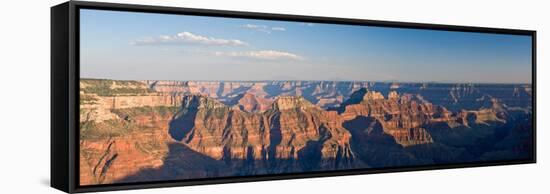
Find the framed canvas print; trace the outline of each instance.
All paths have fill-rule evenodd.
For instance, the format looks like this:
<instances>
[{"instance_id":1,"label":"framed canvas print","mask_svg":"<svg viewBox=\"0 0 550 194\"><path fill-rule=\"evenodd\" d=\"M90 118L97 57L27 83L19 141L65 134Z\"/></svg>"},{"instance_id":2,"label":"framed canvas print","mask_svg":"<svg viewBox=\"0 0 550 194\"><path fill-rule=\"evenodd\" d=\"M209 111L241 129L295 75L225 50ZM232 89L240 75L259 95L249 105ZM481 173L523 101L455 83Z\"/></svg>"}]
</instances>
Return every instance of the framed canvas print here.
<instances>
[{"instance_id":1,"label":"framed canvas print","mask_svg":"<svg viewBox=\"0 0 550 194\"><path fill-rule=\"evenodd\" d=\"M535 94L536 40L535 31L411 23L181 8L72 1L52 7L52 113L51 142L52 186L67 192L82 192L297 178L530 163L535 163Z\"/></svg>"}]
</instances>

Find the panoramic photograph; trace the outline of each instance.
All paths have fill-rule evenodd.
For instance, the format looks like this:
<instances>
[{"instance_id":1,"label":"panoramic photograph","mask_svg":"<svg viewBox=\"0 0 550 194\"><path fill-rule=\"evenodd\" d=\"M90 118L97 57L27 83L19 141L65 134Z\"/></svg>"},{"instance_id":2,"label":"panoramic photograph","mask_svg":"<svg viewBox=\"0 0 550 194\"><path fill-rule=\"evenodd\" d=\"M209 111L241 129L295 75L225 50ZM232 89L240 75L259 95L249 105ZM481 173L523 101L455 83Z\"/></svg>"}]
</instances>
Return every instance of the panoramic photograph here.
<instances>
[{"instance_id":1,"label":"panoramic photograph","mask_svg":"<svg viewBox=\"0 0 550 194\"><path fill-rule=\"evenodd\" d=\"M390 169L408 167L528 160L533 158L532 41L530 36L486 33L281 21L80 9L80 83L79 99L80 113L78 158L79 186L162 181L186 180L364 169Z\"/></svg>"}]
</instances>

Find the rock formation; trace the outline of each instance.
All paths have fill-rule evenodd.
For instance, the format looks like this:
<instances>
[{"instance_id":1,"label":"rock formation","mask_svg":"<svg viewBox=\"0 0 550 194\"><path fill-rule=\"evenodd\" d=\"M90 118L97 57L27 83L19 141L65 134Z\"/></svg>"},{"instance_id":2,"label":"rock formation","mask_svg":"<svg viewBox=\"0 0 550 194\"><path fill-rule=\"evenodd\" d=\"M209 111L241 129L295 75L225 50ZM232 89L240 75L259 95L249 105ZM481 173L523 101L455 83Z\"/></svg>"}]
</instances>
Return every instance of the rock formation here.
<instances>
[{"instance_id":1,"label":"rock formation","mask_svg":"<svg viewBox=\"0 0 550 194\"><path fill-rule=\"evenodd\" d=\"M529 157L533 146L529 141L532 137L532 119L531 86L526 84L494 85L414 83L307 81L218 82L214 81L135 81L89 80L82 79L80 83L80 155L79 164L81 185L143 181L207 178L211 177L303 172L329 170L377 167L387 167L498 160Z\"/></svg>"},{"instance_id":2,"label":"rock formation","mask_svg":"<svg viewBox=\"0 0 550 194\"><path fill-rule=\"evenodd\" d=\"M321 164L321 168L344 168L354 165L350 162L355 158L349 146L350 134L341 125L338 121L337 115L329 113L310 103L302 97L286 96L278 97L274 102L270 110L260 113L250 113L226 106L209 97L198 95L184 97L182 110L177 114L171 124L170 130L172 135L175 139L184 143L192 149L218 160L236 161L254 161L254 163L242 164L238 165L262 165L267 164L272 166L279 160L293 160L288 165L293 166L294 171L305 167L300 165L314 163ZM280 169L270 169L276 172L285 172L287 167ZM319 157L305 157L313 154Z\"/></svg>"}]
</instances>

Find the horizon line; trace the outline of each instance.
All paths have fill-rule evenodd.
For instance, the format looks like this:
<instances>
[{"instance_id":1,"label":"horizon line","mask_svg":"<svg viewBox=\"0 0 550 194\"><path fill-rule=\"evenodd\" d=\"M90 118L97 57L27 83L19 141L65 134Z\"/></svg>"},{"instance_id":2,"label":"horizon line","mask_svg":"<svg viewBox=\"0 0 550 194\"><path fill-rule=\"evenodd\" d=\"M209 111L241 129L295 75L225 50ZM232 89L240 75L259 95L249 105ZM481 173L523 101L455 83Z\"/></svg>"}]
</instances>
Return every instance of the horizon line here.
<instances>
[{"instance_id":1,"label":"horizon line","mask_svg":"<svg viewBox=\"0 0 550 194\"><path fill-rule=\"evenodd\" d=\"M270 79L262 80L181 80L159 79L134 79L136 80L128 79L122 79L100 78L86 78L80 77L79 80L101 80L124 81L166 81L189 82L268 82L272 81L291 82L300 82L298 81L305 82L360 82L383 83L404 83L427 84L493 84L498 85L498 84L502 85L509 84L525 84L532 85L532 82L475 82L441 81L411 81L389 80L268 80Z\"/></svg>"}]
</instances>

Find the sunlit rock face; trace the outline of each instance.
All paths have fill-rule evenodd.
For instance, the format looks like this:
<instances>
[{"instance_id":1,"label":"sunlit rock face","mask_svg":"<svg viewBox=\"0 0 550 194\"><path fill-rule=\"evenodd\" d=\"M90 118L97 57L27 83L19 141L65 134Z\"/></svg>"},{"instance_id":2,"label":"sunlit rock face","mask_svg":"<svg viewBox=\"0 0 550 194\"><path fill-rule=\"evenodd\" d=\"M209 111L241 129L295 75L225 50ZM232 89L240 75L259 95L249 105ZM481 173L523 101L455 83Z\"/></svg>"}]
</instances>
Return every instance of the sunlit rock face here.
<instances>
[{"instance_id":1,"label":"sunlit rock face","mask_svg":"<svg viewBox=\"0 0 550 194\"><path fill-rule=\"evenodd\" d=\"M204 178L226 176L272 174L377 167L391 167L528 158L532 151L532 111L531 84L442 84L320 81L206 82L190 81L138 81L80 80L80 185Z\"/></svg>"},{"instance_id":2,"label":"sunlit rock face","mask_svg":"<svg viewBox=\"0 0 550 194\"><path fill-rule=\"evenodd\" d=\"M309 102L302 97L284 96L277 98L273 103L271 108L261 113L250 113L226 106L218 106L220 103L210 103L216 105L208 105L213 99L203 96L184 97L183 108L174 118L171 130L175 139L187 145L192 149L218 160L237 161L234 165L250 165L259 166L266 165L273 166L281 160L290 161L282 168L272 167L271 171L286 172L291 165L294 170L301 170L305 168L302 164L318 163L321 168L339 166L343 168L353 166L351 162L354 156L349 146L350 134L342 126L336 114L327 112ZM250 172L253 173L261 173L265 171L260 168L260 172ZM307 157L315 153L316 157Z\"/></svg>"}]
</instances>

